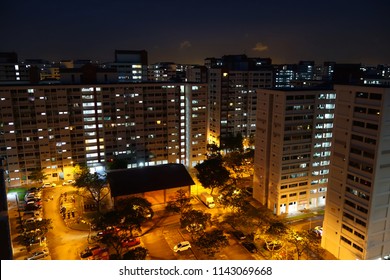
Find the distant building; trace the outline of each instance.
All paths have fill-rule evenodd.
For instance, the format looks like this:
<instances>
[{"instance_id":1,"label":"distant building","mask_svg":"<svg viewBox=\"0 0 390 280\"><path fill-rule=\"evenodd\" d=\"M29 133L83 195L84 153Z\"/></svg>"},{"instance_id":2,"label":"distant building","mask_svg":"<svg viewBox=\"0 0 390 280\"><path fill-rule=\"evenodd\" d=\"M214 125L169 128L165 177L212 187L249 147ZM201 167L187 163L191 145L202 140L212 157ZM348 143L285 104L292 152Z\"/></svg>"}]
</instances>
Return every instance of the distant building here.
<instances>
[{"instance_id":1,"label":"distant building","mask_svg":"<svg viewBox=\"0 0 390 280\"><path fill-rule=\"evenodd\" d=\"M177 69L177 65L175 63L171 62L160 62L148 66L148 80L150 81L163 82L170 82L175 81L179 82L179 80L176 69Z\"/></svg>"},{"instance_id":2,"label":"distant building","mask_svg":"<svg viewBox=\"0 0 390 280\"><path fill-rule=\"evenodd\" d=\"M113 84L117 83L118 79L117 71L115 69L100 67L102 66L94 63L88 62L79 66L75 67L64 67L60 68L60 80L61 84L77 84L75 85L84 84Z\"/></svg>"},{"instance_id":3,"label":"distant building","mask_svg":"<svg viewBox=\"0 0 390 280\"><path fill-rule=\"evenodd\" d=\"M108 63L107 66L109 68L115 69L117 76L117 82L121 83L138 82L146 82L148 79L148 60L147 51L143 50L115 50L115 61L112 63Z\"/></svg>"},{"instance_id":4,"label":"distant building","mask_svg":"<svg viewBox=\"0 0 390 280\"><path fill-rule=\"evenodd\" d=\"M191 186L195 184L190 175L183 164L164 164L162 165L120 170L115 170L107 172L107 178L109 185L112 201L114 206L118 200L127 198L133 196L141 196L148 200L153 206L164 205L174 197L177 195L177 191L181 189L189 195Z\"/></svg>"},{"instance_id":5,"label":"distant building","mask_svg":"<svg viewBox=\"0 0 390 280\"><path fill-rule=\"evenodd\" d=\"M331 150L331 143L336 95L334 90L325 88L321 89L257 89L257 120L256 127L254 169L253 190L253 197L278 215L286 213L293 213L303 210L325 205Z\"/></svg>"},{"instance_id":6,"label":"distant building","mask_svg":"<svg viewBox=\"0 0 390 280\"><path fill-rule=\"evenodd\" d=\"M19 63L17 54L13 52L8 53L0 53L0 84L23 84L30 83L30 71L28 67Z\"/></svg>"},{"instance_id":7,"label":"distant building","mask_svg":"<svg viewBox=\"0 0 390 280\"><path fill-rule=\"evenodd\" d=\"M275 65L273 66L275 70L274 79L274 87L277 88L293 88L294 86L292 83L292 81L296 80L297 70L297 65L295 64L284 64L282 65Z\"/></svg>"},{"instance_id":8,"label":"distant building","mask_svg":"<svg viewBox=\"0 0 390 280\"><path fill-rule=\"evenodd\" d=\"M390 254L390 114L390 87L384 87L345 85L335 85L335 90L337 95L331 153L331 160L323 229L322 246L337 258L344 260L369 260L378 259Z\"/></svg>"},{"instance_id":9,"label":"distant building","mask_svg":"<svg viewBox=\"0 0 390 280\"><path fill-rule=\"evenodd\" d=\"M214 143L218 145L224 138L240 134L244 137L254 136L256 129L257 90L264 88L271 88L273 85L273 71L270 59L249 58L245 55L230 55L219 58L206 58L205 65L208 69L208 83L209 87L208 100L209 100L208 107L209 118L208 139L209 143Z\"/></svg>"}]
</instances>

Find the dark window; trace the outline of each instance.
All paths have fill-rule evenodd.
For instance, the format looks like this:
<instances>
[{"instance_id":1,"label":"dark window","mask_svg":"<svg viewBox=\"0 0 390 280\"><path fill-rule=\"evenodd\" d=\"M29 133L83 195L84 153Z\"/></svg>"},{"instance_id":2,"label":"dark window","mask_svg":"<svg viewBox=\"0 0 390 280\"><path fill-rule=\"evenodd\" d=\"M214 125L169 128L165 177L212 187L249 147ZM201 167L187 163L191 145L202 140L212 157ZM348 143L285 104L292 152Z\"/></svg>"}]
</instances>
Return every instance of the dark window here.
<instances>
[{"instance_id":1,"label":"dark window","mask_svg":"<svg viewBox=\"0 0 390 280\"><path fill-rule=\"evenodd\" d=\"M355 97L360 98L368 98L368 93L362 92L356 92L356 93Z\"/></svg>"},{"instance_id":2,"label":"dark window","mask_svg":"<svg viewBox=\"0 0 390 280\"><path fill-rule=\"evenodd\" d=\"M356 207L356 204L348 200L345 200L345 204L346 204L354 208Z\"/></svg>"},{"instance_id":3,"label":"dark window","mask_svg":"<svg viewBox=\"0 0 390 280\"><path fill-rule=\"evenodd\" d=\"M356 221L356 223L361 225L365 227L366 227L366 222L363 221L357 218Z\"/></svg>"},{"instance_id":4,"label":"dark window","mask_svg":"<svg viewBox=\"0 0 390 280\"><path fill-rule=\"evenodd\" d=\"M352 220L353 222L354 218L351 214L344 212L343 215L345 217Z\"/></svg>"},{"instance_id":5,"label":"dark window","mask_svg":"<svg viewBox=\"0 0 390 280\"><path fill-rule=\"evenodd\" d=\"M363 240L365 239L365 236L364 235L359 233L360 232L355 231L354 234Z\"/></svg>"},{"instance_id":6,"label":"dark window","mask_svg":"<svg viewBox=\"0 0 390 280\"><path fill-rule=\"evenodd\" d=\"M346 238L342 236L341 235L341 240L350 245L352 244L352 242Z\"/></svg>"},{"instance_id":7,"label":"dark window","mask_svg":"<svg viewBox=\"0 0 390 280\"><path fill-rule=\"evenodd\" d=\"M348 226L347 226L344 224L342 224L342 228L352 233L353 231L353 229Z\"/></svg>"},{"instance_id":8,"label":"dark window","mask_svg":"<svg viewBox=\"0 0 390 280\"><path fill-rule=\"evenodd\" d=\"M363 107L354 107L354 112L361 113L366 113L366 111L367 109Z\"/></svg>"},{"instance_id":9,"label":"dark window","mask_svg":"<svg viewBox=\"0 0 390 280\"><path fill-rule=\"evenodd\" d=\"M356 209L366 214L368 213L368 210L365 208L361 206L357 206Z\"/></svg>"},{"instance_id":10,"label":"dark window","mask_svg":"<svg viewBox=\"0 0 390 280\"><path fill-rule=\"evenodd\" d=\"M377 130L378 129L378 125L369 123L367 123L366 126L369 130L370 129Z\"/></svg>"},{"instance_id":11,"label":"dark window","mask_svg":"<svg viewBox=\"0 0 390 280\"><path fill-rule=\"evenodd\" d=\"M370 95L370 99L377 100L381 100L382 99L382 95L380 94L375 93L371 93Z\"/></svg>"},{"instance_id":12,"label":"dark window","mask_svg":"<svg viewBox=\"0 0 390 280\"><path fill-rule=\"evenodd\" d=\"M354 248L362 252L363 252L363 249L359 246L354 243L353 246Z\"/></svg>"}]
</instances>

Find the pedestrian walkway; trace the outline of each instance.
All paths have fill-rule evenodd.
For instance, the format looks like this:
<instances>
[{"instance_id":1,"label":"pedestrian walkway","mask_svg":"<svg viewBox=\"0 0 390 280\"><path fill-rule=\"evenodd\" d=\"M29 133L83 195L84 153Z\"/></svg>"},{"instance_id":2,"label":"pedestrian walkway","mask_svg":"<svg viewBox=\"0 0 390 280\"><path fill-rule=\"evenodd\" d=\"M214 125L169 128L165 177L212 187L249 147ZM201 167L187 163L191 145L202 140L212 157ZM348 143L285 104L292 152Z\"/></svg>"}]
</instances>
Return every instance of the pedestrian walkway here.
<instances>
[{"instance_id":1,"label":"pedestrian walkway","mask_svg":"<svg viewBox=\"0 0 390 280\"><path fill-rule=\"evenodd\" d=\"M83 213L82 204L83 206L82 197L76 195L76 192L65 192L60 195L59 202L60 207L59 211L63 218L65 223L69 228L77 230L83 230L87 231L90 229L90 225L84 221Z\"/></svg>"}]
</instances>

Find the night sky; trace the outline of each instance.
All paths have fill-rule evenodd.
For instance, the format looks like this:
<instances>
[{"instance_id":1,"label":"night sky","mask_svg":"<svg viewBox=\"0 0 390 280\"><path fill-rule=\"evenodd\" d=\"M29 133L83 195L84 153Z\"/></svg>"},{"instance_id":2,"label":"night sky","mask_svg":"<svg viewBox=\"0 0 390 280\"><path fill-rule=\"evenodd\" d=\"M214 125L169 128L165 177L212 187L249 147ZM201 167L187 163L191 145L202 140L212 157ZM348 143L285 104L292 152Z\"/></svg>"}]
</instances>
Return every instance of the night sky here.
<instances>
[{"instance_id":1,"label":"night sky","mask_svg":"<svg viewBox=\"0 0 390 280\"><path fill-rule=\"evenodd\" d=\"M329 1L255 0L248 1L216 0L181 1L143 0L136 1L130 0L64 0L58 1L0 0L0 52L16 51L20 59L41 58L50 60L71 59L87 59L98 60L102 62L114 61L114 50L147 50L150 63L169 61L179 63L194 63L203 64L203 60L208 57L219 57L229 54L246 54L251 57L271 57L274 63L296 63L301 60L314 60L317 64L326 61L335 61L341 63L390 64L390 23L389 16L390 0L354 1L333 0Z\"/></svg>"}]
</instances>

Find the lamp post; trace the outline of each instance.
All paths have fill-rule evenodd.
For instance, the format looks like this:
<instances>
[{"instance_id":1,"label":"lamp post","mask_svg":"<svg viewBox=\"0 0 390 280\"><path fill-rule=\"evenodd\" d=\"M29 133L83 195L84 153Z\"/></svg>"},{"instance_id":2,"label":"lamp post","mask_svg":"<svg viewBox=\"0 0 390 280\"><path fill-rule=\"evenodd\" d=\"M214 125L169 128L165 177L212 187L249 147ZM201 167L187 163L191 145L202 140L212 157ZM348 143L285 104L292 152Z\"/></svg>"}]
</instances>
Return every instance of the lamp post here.
<instances>
[{"instance_id":1,"label":"lamp post","mask_svg":"<svg viewBox=\"0 0 390 280\"><path fill-rule=\"evenodd\" d=\"M16 204L18 213L19 220L20 224L22 222L20 210L19 203L18 192L16 192L15 195Z\"/></svg>"}]
</instances>

